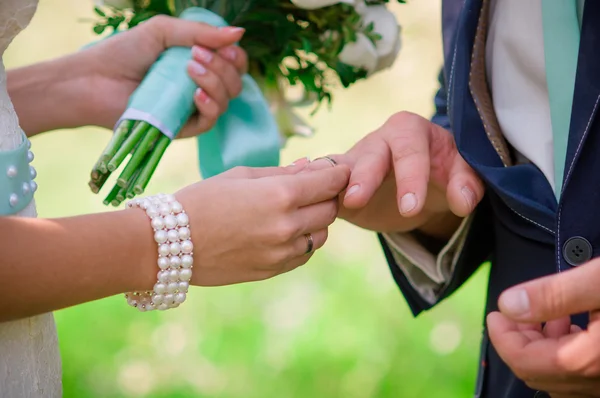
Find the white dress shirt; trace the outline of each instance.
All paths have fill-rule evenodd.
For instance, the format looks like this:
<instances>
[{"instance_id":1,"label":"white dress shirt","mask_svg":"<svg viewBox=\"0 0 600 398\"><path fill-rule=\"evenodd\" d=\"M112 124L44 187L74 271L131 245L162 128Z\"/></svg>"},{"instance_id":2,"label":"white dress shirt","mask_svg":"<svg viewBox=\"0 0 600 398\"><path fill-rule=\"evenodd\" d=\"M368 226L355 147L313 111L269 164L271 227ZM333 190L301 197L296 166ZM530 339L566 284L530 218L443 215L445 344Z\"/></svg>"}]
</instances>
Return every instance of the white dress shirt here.
<instances>
[{"instance_id":1,"label":"white dress shirt","mask_svg":"<svg viewBox=\"0 0 600 398\"><path fill-rule=\"evenodd\" d=\"M486 45L486 71L495 111L504 136L508 142L515 150L518 162L532 162L540 169L554 189L553 140L548 92L546 79L542 15L542 0L491 0L489 19L490 23ZM434 303L443 287L449 282L466 237L470 221L467 217L448 243L437 256L427 251L409 234L391 234L385 235L396 261L412 285L427 302Z\"/></svg>"}]
</instances>

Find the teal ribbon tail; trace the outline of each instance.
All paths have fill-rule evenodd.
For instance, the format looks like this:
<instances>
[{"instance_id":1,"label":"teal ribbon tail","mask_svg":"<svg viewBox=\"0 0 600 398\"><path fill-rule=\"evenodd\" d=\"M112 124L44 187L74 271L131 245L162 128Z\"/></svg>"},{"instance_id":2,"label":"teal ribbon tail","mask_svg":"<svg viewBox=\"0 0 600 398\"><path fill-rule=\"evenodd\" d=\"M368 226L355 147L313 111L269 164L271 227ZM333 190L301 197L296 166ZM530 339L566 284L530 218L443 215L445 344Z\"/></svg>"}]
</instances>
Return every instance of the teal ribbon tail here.
<instances>
[{"instance_id":1,"label":"teal ribbon tail","mask_svg":"<svg viewBox=\"0 0 600 398\"><path fill-rule=\"evenodd\" d=\"M228 109L217 121L214 127L208 132L197 137L200 170L203 178L209 178L237 166L264 167L278 165L280 151L282 144L277 124L268 104L256 82L248 75L243 75L243 89L240 95L230 102ZM140 85L130 98L128 107L120 119L144 121L154 126L171 139L175 137L196 110L193 98L197 87L187 72L187 63L192 57L190 48L174 47L166 50L150 69ZM186 10L179 16L182 19L200 22L219 27L227 26L226 21L215 13L202 8L193 7Z\"/></svg>"}]
</instances>

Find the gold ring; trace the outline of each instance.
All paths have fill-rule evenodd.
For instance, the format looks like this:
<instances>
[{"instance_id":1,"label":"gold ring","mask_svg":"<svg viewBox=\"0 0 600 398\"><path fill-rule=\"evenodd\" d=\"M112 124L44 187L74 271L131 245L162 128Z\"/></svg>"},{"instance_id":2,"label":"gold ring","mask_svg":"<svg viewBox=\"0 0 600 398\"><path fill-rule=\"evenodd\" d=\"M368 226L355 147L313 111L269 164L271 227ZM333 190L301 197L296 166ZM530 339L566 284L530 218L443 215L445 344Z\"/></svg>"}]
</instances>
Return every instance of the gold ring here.
<instances>
[{"instance_id":1,"label":"gold ring","mask_svg":"<svg viewBox=\"0 0 600 398\"><path fill-rule=\"evenodd\" d=\"M307 233L309 234L304 235L307 245L307 249L304 255L309 254L313 251L314 246L314 242L313 237L311 233Z\"/></svg>"},{"instance_id":2,"label":"gold ring","mask_svg":"<svg viewBox=\"0 0 600 398\"><path fill-rule=\"evenodd\" d=\"M336 161L332 158L329 156L323 156L316 159L314 161L322 159L327 161L334 167L338 165L337 161Z\"/></svg>"}]
</instances>

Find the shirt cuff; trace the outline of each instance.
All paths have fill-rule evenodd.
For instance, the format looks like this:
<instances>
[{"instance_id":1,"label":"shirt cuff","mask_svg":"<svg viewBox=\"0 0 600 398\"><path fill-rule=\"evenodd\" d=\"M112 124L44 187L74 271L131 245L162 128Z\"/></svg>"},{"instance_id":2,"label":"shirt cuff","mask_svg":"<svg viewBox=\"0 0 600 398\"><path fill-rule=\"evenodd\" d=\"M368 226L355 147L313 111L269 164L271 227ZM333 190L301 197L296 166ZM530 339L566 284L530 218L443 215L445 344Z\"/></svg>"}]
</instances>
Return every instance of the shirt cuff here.
<instances>
[{"instance_id":1,"label":"shirt cuff","mask_svg":"<svg viewBox=\"0 0 600 398\"><path fill-rule=\"evenodd\" d=\"M420 296L431 305L435 304L443 290L450 282L454 273L457 262L464 246L469 228L472 220L472 215L463 220L459 227L448 242L437 255L430 252L410 233L398 233L382 234L390 248L397 265L404 274L411 285Z\"/></svg>"}]
</instances>

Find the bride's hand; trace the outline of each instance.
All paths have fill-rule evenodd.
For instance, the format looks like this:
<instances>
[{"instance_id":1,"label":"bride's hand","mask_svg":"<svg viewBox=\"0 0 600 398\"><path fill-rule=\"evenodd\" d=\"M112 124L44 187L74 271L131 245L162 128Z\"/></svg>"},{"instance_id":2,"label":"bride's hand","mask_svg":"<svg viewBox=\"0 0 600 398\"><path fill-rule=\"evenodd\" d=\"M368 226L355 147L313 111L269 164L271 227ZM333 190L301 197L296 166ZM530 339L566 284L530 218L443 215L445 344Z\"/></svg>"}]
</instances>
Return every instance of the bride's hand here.
<instances>
[{"instance_id":1,"label":"bride's hand","mask_svg":"<svg viewBox=\"0 0 600 398\"><path fill-rule=\"evenodd\" d=\"M178 192L176 196L189 214L194 246L194 261L193 284L207 286L224 285L266 279L297 268L308 261L312 253L307 253L308 243L306 235L311 233L314 244L313 251L321 247L326 242L328 226L335 221L338 209L337 196L347 186L350 170L345 166L331 167L305 173L300 172L303 165L284 168L237 168L216 177L197 183ZM148 277L155 278L155 273Z\"/></svg>"},{"instance_id":2,"label":"bride's hand","mask_svg":"<svg viewBox=\"0 0 600 398\"><path fill-rule=\"evenodd\" d=\"M242 87L241 77L247 70L247 54L240 48L233 45L243 37L243 30L235 27L219 29L205 24L182 20L165 16L156 16L134 28L103 41L76 55L83 64L82 69L90 71L85 87L89 111L87 124L98 125L112 129L115 123L126 107L129 97L141 82L148 70L165 49L177 46L192 47L192 60L186 65L188 73L192 79L201 89L196 92L194 100L199 112L191 118L178 137L187 137L197 135L210 129L221 114L226 111L229 101L240 94Z\"/></svg>"}]
</instances>

